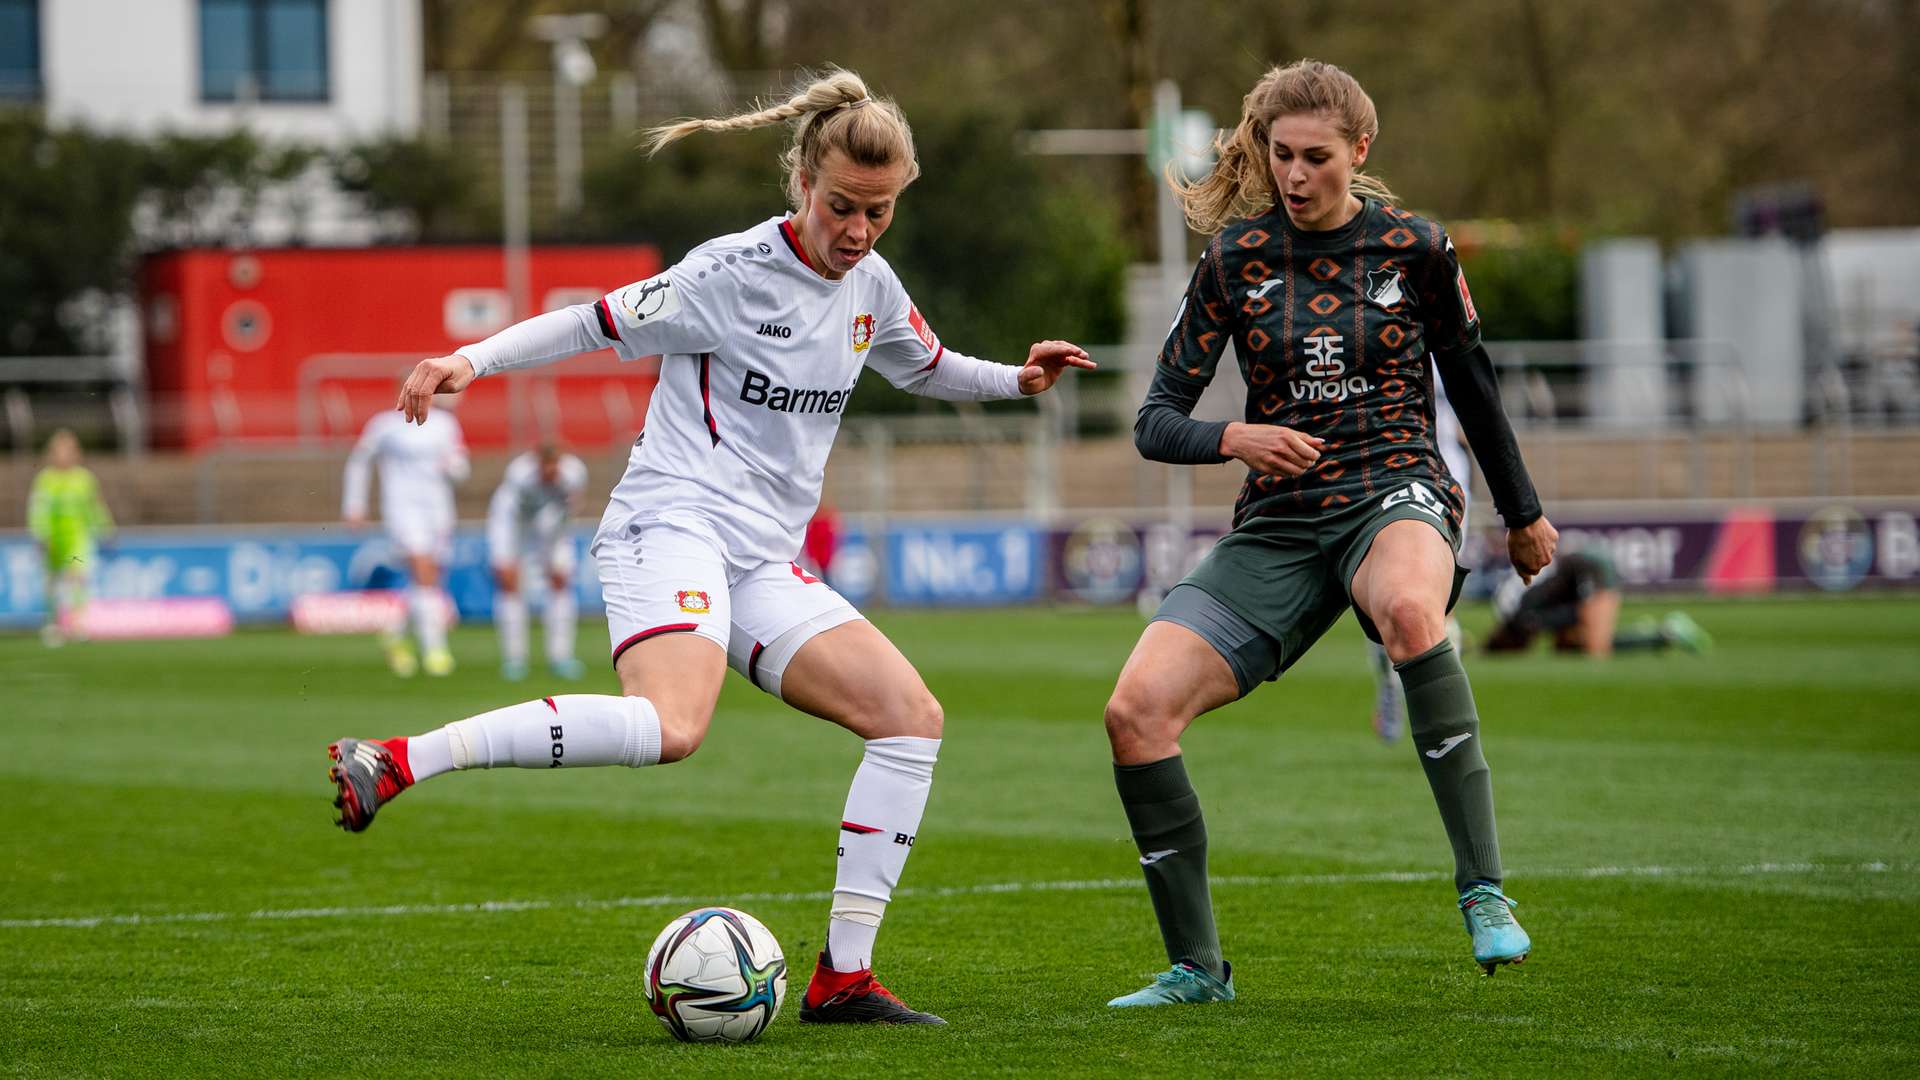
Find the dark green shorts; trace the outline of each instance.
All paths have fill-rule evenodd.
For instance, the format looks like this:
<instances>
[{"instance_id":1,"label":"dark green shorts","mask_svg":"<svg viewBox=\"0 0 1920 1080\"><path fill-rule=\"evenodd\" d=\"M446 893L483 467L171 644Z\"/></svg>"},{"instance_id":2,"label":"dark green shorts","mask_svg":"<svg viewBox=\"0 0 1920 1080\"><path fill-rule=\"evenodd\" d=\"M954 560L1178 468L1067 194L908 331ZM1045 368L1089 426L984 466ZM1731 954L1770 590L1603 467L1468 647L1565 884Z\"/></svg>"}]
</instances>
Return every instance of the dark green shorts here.
<instances>
[{"instance_id":1,"label":"dark green shorts","mask_svg":"<svg viewBox=\"0 0 1920 1080\"><path fill-rule=\"evenodd\" d=\"M1195 570L1181 584L1198 588L1271 642L1271 671L1241 671L1249 654L1241 634L1229 633L1219 640L1197 629L1235 667L1244 694L1261 680L1273 680L1290 667L1352 606L1351 583L1379 530L1398 520L1418 520L1433 526L1457 553L1462 538L1432 486L1414 480L1390 491L1313 517L1259 517L1223 537ZM1164 608L1155 616L1189 626L1221 622L1220 613L1197 619L1194 612L1169 612ZM1452 610L1468 571L1457 566L1446 609ZM1381 639L1368 616L1354 609L1364 632L1373 642Z\"/></svg>"}]
</instances>

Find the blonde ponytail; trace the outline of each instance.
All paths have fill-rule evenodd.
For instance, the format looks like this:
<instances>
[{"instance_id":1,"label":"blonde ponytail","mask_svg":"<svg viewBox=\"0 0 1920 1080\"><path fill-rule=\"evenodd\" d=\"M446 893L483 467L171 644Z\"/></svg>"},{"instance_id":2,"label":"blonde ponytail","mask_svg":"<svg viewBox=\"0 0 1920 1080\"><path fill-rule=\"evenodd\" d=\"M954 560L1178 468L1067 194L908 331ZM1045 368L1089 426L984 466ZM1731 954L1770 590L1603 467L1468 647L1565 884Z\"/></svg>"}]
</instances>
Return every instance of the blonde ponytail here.
<instances>
[{"instance_id":1,"label":"blonde ponytail","mask_svg":"<svg viewBox=\"0 0 1920 1080\"><path fill-rule=\"evenodd\" d=\"M786 122L794 127L793 138L781 157L791 203L798 210L802 201L802 179L816 176L827 154L838 150L853 164L869 167L906 165L905 183L911 183L920 173L908 123L898 106L890 99L873 96L860 76L842 69L832 68L795 89L785 101L724 118L685 118L647 130L644 143L650 156L676 141L698 131L719 132L755 129Z\"/></svg>"}]
</instances>

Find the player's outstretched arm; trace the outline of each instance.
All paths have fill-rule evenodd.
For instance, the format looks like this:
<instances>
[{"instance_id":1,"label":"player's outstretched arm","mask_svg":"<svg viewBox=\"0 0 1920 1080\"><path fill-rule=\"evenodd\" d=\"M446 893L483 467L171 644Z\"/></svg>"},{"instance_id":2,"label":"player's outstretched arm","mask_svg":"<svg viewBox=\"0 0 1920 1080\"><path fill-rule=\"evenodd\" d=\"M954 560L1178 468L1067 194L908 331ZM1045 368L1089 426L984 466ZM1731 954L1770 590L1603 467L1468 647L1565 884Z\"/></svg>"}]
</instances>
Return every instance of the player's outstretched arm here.
<instances>
[{"instance_id":1,"label":"player's outstretched arm","mask_svg":"<svg viewBox=\"0 0 1920 1080\"><path fill-rule=\"evenodd\" d=\"M1020 392L1026 396L1034 396L1051 388L1068 368L1094 369L1098 366L1081 347L1065 341L1047 340L1032 344L1025 365L1020 369L1018 379Z\"/></svg>"}]
</instances>

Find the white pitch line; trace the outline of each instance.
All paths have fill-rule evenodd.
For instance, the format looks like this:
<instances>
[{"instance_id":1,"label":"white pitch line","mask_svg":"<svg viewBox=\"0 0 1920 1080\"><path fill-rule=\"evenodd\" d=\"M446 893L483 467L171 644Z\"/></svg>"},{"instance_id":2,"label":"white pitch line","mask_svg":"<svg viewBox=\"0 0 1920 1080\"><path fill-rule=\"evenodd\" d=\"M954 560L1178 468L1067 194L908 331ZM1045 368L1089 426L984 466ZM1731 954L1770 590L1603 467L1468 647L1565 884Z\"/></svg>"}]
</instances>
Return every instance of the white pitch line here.
<instances>
[{"instance_id":1,"label":"white pitch line","mask_svg":"<svg viewBox=\"0 0 1920 1080\"><path fill-rule=\"evenodd\" d=\"M507 900L444 904L413 904L265 909L242 912L195 912L0 919L0 929L91 929L107 926L139 926L188 923L371 918L428 915L509 913L562 909L592 910L695 906L715 902L712 896L663 894L569 901L541 900ZM1522 880L1623 878L1676 879L1834 874L1915 873L1920 864L1877 861L1860 863L1765 862L1722 866L1608 866L1537 869L1518 875ZM898 889L896 895L940 898L1035 893L1139 890L1143 885L1138 878L982 883L973 885ZM1384 871L1359 873L1281 875L1222 875L1210 879L1215 887L1281 887L1449 881L1453 875L1438 871ZM739 893L725 899L730 904L799 902L830 900L830 890Z\"/></svg>"}]
</instances>

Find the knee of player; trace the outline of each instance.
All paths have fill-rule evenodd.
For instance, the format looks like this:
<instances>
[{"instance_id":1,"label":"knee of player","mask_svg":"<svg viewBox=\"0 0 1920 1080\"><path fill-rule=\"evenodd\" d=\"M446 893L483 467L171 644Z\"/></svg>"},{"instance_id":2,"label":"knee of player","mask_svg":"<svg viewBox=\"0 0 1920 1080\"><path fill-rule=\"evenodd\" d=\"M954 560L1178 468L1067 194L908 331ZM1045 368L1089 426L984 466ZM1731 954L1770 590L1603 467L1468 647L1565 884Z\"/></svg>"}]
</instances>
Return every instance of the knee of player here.
<instances>
[{"instance_id":1,"label":"knee of player","mask_svg":"<svg viewBox=\"0 0 1920 1080\"><path fill-rule=\"evenodd\" d=\"M1123 680L1110 697L1107 703L1104 716L1107 733L1114 746L1148 739L1165 726L1162 710L1157 708L1149 696L1141 691L1137 685Z\"/></svg>"},{"instance_id":2,"label":"knee of player","mask_svg":"<svg viewBox=\"0 0 1920 1080\"><path fill-rule=\"evenodd\" d=\"M1422 599L1414 596L1402 595L1390 599L1385 606L1384 617L1376 621L1384 643L1396 662L1410 658L1435 646L1445 637L1445 615Z\"/></svg>"},{"instance_id":3,"label":"knee of player","mask_svg":"<svg viewBox=\"0 0 1920 1080\"><path fill-rule=\"evenodd\" d=\"M662 711L660 715L660 763L665 764L684 760L692 755L702 744L708 729L708 718L687 716Z\"/></svg>"},{"instance_id":4,"label":"knee of player","mask_svg":"<svg viewBox=\"0 0 1920 1080\"><path fill-rule=\"evenodd\" d=\"M877 737L908 736L936 739L943 738L944 716L943 707L930 691L923 686L910 691L903 691L887 703L869 707L873 715L861 728L881 733Z\"/></svg>"}]
</instances>

